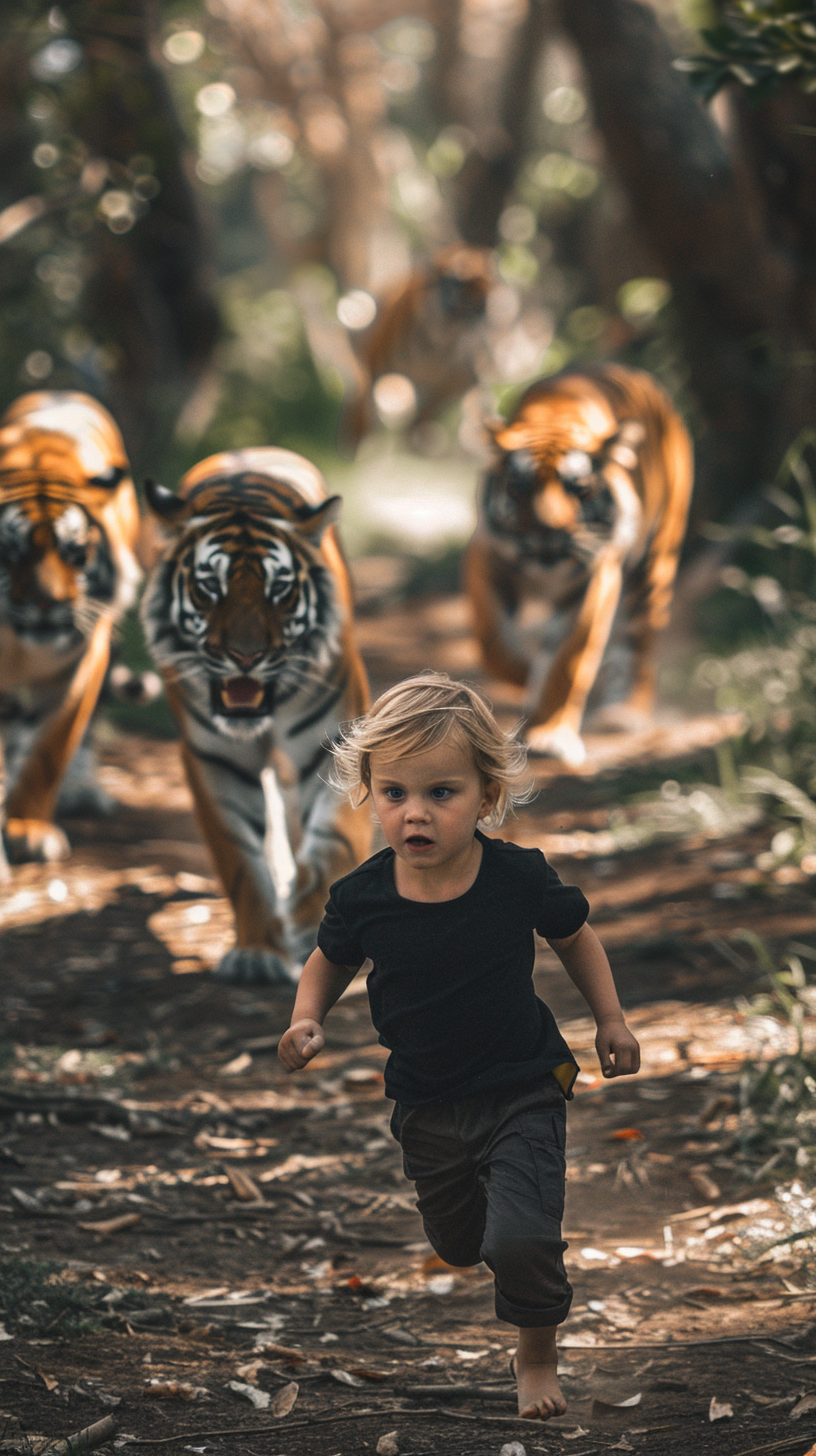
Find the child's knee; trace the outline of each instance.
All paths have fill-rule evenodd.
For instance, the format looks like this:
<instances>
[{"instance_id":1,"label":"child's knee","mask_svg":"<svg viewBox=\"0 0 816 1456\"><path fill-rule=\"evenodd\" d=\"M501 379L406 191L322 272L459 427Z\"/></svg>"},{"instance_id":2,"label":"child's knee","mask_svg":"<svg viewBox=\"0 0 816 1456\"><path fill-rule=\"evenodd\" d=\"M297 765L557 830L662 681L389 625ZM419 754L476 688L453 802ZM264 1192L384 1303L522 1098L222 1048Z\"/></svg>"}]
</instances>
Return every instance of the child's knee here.
<instances>
[{"instance_id":1,"label":"child's knee","mask_svg":"<svg viewBox=\"0 0 816 1456\"><path fill-rule=\"evenodd\" d=\"M567 1246L563 1239L544 1237L536 1233L516 1233L497 1227L487 1232L481 1246L480 1256L493 1272L499 1285L509 1293L512 1288L520 1298L530 1298L532 1289L552 1291L563 1287L566 1283L563 1253Z\"/></svg>"}]
</instances>

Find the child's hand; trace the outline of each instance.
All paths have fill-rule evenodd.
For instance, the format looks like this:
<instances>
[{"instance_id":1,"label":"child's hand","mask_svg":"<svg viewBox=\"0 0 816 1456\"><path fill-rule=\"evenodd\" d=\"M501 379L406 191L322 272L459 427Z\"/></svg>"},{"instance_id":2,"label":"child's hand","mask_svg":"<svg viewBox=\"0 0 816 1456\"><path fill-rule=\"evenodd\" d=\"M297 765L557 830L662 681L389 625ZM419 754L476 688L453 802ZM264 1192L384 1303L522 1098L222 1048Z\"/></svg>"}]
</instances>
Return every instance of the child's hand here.
<instances>
[{"instance_id":1,"label":"child's hand","mask_svg":"<svg viewBox=\"0 0 816 1456\"><path fill-rule=\"evenodd\" d=\"M310 1018L305 1018L296 1022L285 1032L278 1045L278 1056L287 1072L291 1072L301 1069L318 1054L325 1044L325 1037L320 1023Z\"/></svg>"},{"instance_id":2,"label":"child's hand","mask_svg":"<svg viewBox=\"0 0 816 1456\"><path fill-rule=\"evenodd\" d=\"M599 1023L595 1043L604 1078L637 1073L640 1067L640 1050L639 1043L629 1030L622 1017L613 1021Z\"/></svg>"}]
</instances>

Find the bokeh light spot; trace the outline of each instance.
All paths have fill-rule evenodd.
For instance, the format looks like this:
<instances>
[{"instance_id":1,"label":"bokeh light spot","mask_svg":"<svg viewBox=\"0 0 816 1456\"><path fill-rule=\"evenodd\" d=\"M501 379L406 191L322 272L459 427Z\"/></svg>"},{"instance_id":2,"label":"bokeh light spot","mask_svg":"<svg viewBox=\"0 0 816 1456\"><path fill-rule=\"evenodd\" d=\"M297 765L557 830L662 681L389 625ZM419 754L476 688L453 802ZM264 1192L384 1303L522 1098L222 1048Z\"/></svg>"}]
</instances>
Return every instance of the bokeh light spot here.
<instances>
[{"instance_id":1,"label":"bokeh light spot","mask_svg":"<svg viewBox=\"0 0 816 1456\"><path fill-rule=\"evenodd\" d=\"M225 82L212 82L201 88L196 95L195 102L197 108L202 115L209 118L223 117L233 106L236 100L236 94L233 87Z\"/></svg>"},{"instance_id":2,"label":"bokeh light spot","mask_svg":"<svg viewBox=\"0 0 816 1456\"><path fill-rule=\"evenodd\" d=\"M370 293L360 289L353 289L339 299L336 310L339 321L348 329L354 331L366 329L373 321L377 312L377 305Z\"/></svg>"},{"instance_id":3,"label":"bokeh light spot","mask_svg":"<svg viewBox=\"0 0 816 1456\"><path fill-rule=\"evenodd\" d=\"M199 31L192 29L176 31L166 39L162 48L165 58L174 64L179 65L192 63L199 59L204 51L206 42L204 37Z\"/></svg>"},{"instance_id":4,"label":"bokeh light spot","mask_svg":"<svg viewBox=\"0 0 816 1456\"><path fill-rule=\"evenodd\" d=\"M53 370L53 361L51 355L44 350L35 350L28 355L24 363L24 371L32 380L39 381L46 379Z\"/></svg>"},{"instance_id":5,"label":"bokeh light spot","mask_svg":"<svg viewBox=\"0 0 816 1456\"><path fill-rule=\"evenodd\" d=\"M570 125L580 120L586 112L586 98L578 88L571 86L559 86L550 91L544 98L542 105L543 110L548 119L560 125Z\"/></svg>"}]
</instances>

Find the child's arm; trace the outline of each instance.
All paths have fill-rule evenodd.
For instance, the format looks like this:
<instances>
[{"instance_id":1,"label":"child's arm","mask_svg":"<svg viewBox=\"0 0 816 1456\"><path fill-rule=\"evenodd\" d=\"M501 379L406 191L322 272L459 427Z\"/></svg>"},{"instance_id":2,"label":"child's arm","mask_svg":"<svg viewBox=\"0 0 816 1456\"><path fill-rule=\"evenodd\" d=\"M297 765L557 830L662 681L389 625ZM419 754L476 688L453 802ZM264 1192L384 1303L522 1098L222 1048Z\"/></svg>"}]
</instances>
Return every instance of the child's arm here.
<instances>
[{"instance_id":1,"label":"child's arm","mask_svg":"<svg viewBox=\"0 0 816 1456\"><path fill-rule=\"evenodd\" d=\"M640 1066L640 1050L638 1042L626 1026L606 954L593 930L586 922L572 937L547 941L558 956L571 979L590 1007L597 1026L596 1047L604 1077L636 1073Z\"/></svg>"},{"instance_id":2,"label":"child's arm","mask_svg":"<svg viewBox=\"0 0 816 1456\"><path fill-rule=\"evenodd\" d=\"M285 1032L278 1045L278 1056L288 1072L302 1069L325 1045L322 1023L328 1012L354 977L358 969L337 965L329 961L318 948L314 950L303 967L289 1029Z\"/></svg>"}]
</instances>

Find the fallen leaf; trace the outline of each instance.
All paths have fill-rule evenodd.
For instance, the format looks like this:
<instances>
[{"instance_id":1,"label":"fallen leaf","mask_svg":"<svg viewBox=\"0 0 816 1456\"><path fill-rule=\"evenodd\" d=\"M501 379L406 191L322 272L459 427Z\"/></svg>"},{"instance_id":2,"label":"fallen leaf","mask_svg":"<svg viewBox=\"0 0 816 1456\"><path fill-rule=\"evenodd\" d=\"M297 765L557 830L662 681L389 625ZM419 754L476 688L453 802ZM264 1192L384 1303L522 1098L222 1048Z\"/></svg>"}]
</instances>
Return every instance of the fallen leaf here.
<instances>
[{"instance_id":1,"label":"fallen leaf","mask_svg":"<svg viewBox=\"0 0 816 1456\"><path fill-rule=\"evenodd\" d=\"M607 1449L611 1450L632 1451L636 1449L627 1441L625 1437L622 1437L620 1441Z\"/></svg>"},{"instance_id":2,"label":"fallen leaf","mask_svg":"<svg viewBox=\"0 0 816 1456\"><path fill-rule=\"evenodd\" d=\"M142 1392L143 1396L153 1398L179 1398L190 1401L209 1394L205 1387L197 1387L187 1382L154 1378L146 1382Z\"/></svg>"},{"instance_id":3,"label":"fallen leaf","mask_svg":"<svg viewBox=\"0 0 816 1456\"><path fill-rule=\"evenodd\" d=\"M375 1370L365 1366L355 1366L350 1368L350 1373L364 1380L378 1382L387 1380L389 1377L387 1373Z\"/></svg>"},{"instance_id":4,"label":"fallen leaf","mask_svg":"<svg viewBox=\"0 0 816 1456\"><path fill-rule=\"evenodd\" d=\"M7 1331L4 1324L0 1323L0 1342L12 1340L15 1337Z\"/></svg>"},{"instance_id":5,"label":"fallen leaf","mask_svg":"<svg viewBox=\"0 0 816 1456\"><path fill-rule=\"evenodd\" d=\"M208 1289L197 1294L185 1298L183 1302L186 1305L194 1305L203 1301L219 1297L228 1294L230 1288L222 1285ZM103 1278L107 1277L103 1275Z\"/></svg>"},{"instance_id":6,"label":"fallen leaf","mask_svg":"<svg viewBox=\"0 0 816 1456\"><path fill-rule=\"evenodd\" d=\"M138 1213L128 1213L105 1220L93 1222L78 1222L77 1227L83 1230L93 1232L104 1237L132 1227L140 1222L142 1215Z\"/></svg>"},{"instance_id":7,"label":"fallen leaf","mask_svg":"<svg viewBox=\"0 0 816 1456\"><path fill-rule=\"evenodd\" d=\"M256 1383L259 1372L265 1368L265 1362L259 1359L236 1366L236 1374L243 1379Z\"/></svg>"},{"instance_id":8,"label":"fallen leaf","mask_svg":"<svg viewBox=\"0 0 816 1456\"><path fill-rule=\"evenodd\" d=\"M614 1131L611 1136L615 1140L644 1140L645 1135L640 1130L633 1128L624 1128Z\"/></svg>"},{"instance_id":9,"label":"fallen leaf","mask_svg":"<svg viewBox=\"0 0 816 1456\"><path fill-rule=\"evenodd\" d=\"M239 1200L249 1202L263 1202L263 1195L259 1187L249 1175L242 1171L234 1168L230 1165L224 1163L223 1167L234 1193Z\"/></svg>"},{"instance_id":10,"label":"fallen leaf","mask_svg":"<svg viewBox=\"0 0 816 1456\"><path fill-rule=\"evenodd\" d=\"M51 1392L59 1388L59 1380L54 1376L45 1372L38 1365L36 1372L48 1391Z\"/></svg>"},{"instance_id":11,"label":"fallen leaf","mask_svg":"<svg viewBox=\"0 0 816 1456\"><path fill-rule=\"evenodd\" d=\"M564 1439L569 1440L577 1439L588 1435L589 1431L579 1426L570 1432L563 1431L560 1433Z\"/></svg>"},{"instance_id":12,"label":"fallen leaf","mask_svg":"<svg viewBox=\"0 0 816 1456\"><path fill-rule=\"evenodd\" d=\"M209 1148L227 1152L235 1152L252 1149L255 1145L254 1140L240 1137L223 1137L212 1134L205 1130L201 1130L194 1139L194 1145L203 1151Z\"/></svg>"},{"instance_id":13,"label":"fallen leaf","mask_svg":"<svg viewBox=\"0 0 816 1456\"><path fill-rule=\"evenodd\" d=\"M271 1403L271 1413L278 1418L284 1417L290 1413L298 1399L299 1387L296 1382L290 1382L281 1388L277 1393Z\"/></svg>"},{"instance_id":14,"label":"fallen leaf","mask_svg":"<svg viewBox=\"0 0 816 1456\"><path fill-rule=\"evenodd\" d=\"M274 1343L264 1343L257 1347L260 1353L273 1356L287 1363L294 1364L303 1362L308 1358L303 1351Z\"/></svg>"},{"instance_id":15,"label":"fallen leaf","mask_svg":"<svg viewBox=\"0 0 816 1456\"><path fill-rule=\"evenodd\" d=\"M451 1293L455 1286L456 1281L454 1274L438 1274L428 1280L427 1288L429 1292L437 1296L445 1296Z\"/></svg>"},{"instance_id":16,"label":"fallen leaf","mask_svg":"<svg viewBox=\"0 0 816 1456\"><path fill-rule=\"evenodd\" d=\"M807 1394L790 1410L790 1419L797 1419L816 1408L816 1394Z\"/></svg>"},{"instance_id":17,"label":"fallen leaf","mask_svg":"<svg viewBox=\"0 0 816 1456\"><path fill-rule=\"evenodd\" d=\"M716 1397L712 1397L710 1402L709 1411L709 1422L713 1422L719 1420L729 1418L733 1418L733 1409L731 1403L718 1401Z\"/></svg>"},{"instance_id":18,"label":"fallen leaf","mask_svg":"<svg viewBox=\"0 0 816 1456\"><path fill-rule=\"evenodd\" d=\"M358 1377L345 1370L339 1369L334 1369L329 1372L332 1378L339 1382L350 1386L359 1387L364 1386L364 1381Z\"/></svg>"},{"instance_id":19,"label":"fallen leaf","mask_svg":"<svg viewBox=\"0 0 816 1456\"><path fill-rule=\"evenodd\" d=\"M376 1450L377 1456L399 1456L398 1434L396 1430L383 1435L377 1440ZM501 1456L506 1456L506 1453L510 1452L510 1447L503 1447ZM519 1448L522 1452L524 1448ZM515 1456L514 1452L511 1456Z\"/></svg>"},{"instance_id":20,"label":"fallen leaf","mask_svg":"<svg viewBox=\"0 0 816 1456\"><path fill-rule=\"evenodd\" d=\"M729 1291L721 1287L703 1285L691 1287L683 1292L682 1298L693 1297L691 1298L721 1299L729 1297Z\"/></svg>"},{"instance_id":21,"label":"fallen leaf","mask_svg":"<svg viewBox=\"0 0 816 1456\"><path fill-rule=\"evenodd\" d=\"M623 1401L615 1403L607 1402L597 1398L593 1400L590 1414L593 1420L606 1420L613 1419L617 1421L625 1420L633 1408L640 1404L642 1397L642 1392L637 1394Z\"/></svg>"},{"instance_id":22,"label":"fallen leaf","mask_svg":"<svg viewBox=\"0 0 816 1456\"><path fill-rule=\"evenodd\" d=\"M384 1080L384 1074L377 1069L365 1067L353 1067L347 1069L343 1074L343 1080L346 1084L357 1085L368 1085L381 1084Z\"/></svg>"},{"instance_id":23,"label":"fallen leaf","mask_svg":"<svg viewBox=\"0 0 816 1456\"><path fill-rule=\"evenodd\" d=\"M251 1054L247 1052L243 1052L229 1062L218 1069L217 1075L222 1077L227 1076L236 1076L248 1070L252 1065L253 1060Z\"/></svg>"},{"instance_id":24,"label":"fallen leaf","mask_svg":"<svg viewBox=\"0 0 816 1456\"><path fill-rule=\"evenodd\" d=\"M21 1207L33 1212L42 1212L42 1206L38 1198L19 1188L11 1186L9 1190L10 1194Z\"/></svg>"},{"instance_id":25,"label":"fallen leaf","mask_svg":"<svg viewBox=\"0 0 816 1456\"><path fill-rule=\"evenodd\" d=\"M424 1259L421 1267L424 1274L442 1271L450 1271L455 1267L447 1263L434 1253Z\"/></svg>"},{"instance_id":26,"label":"fallen leaf","mask_svg":"<svg viewBox=\"0 0 816 1456\"><path fill-rule=\"evenodd\" d=\"M271 1395L267 1392L254 1385L234 1380L230 1380L227 1387L251 1402L257 1409L264 1410L270 1406Z\"/></svg>"}]
</instances>

